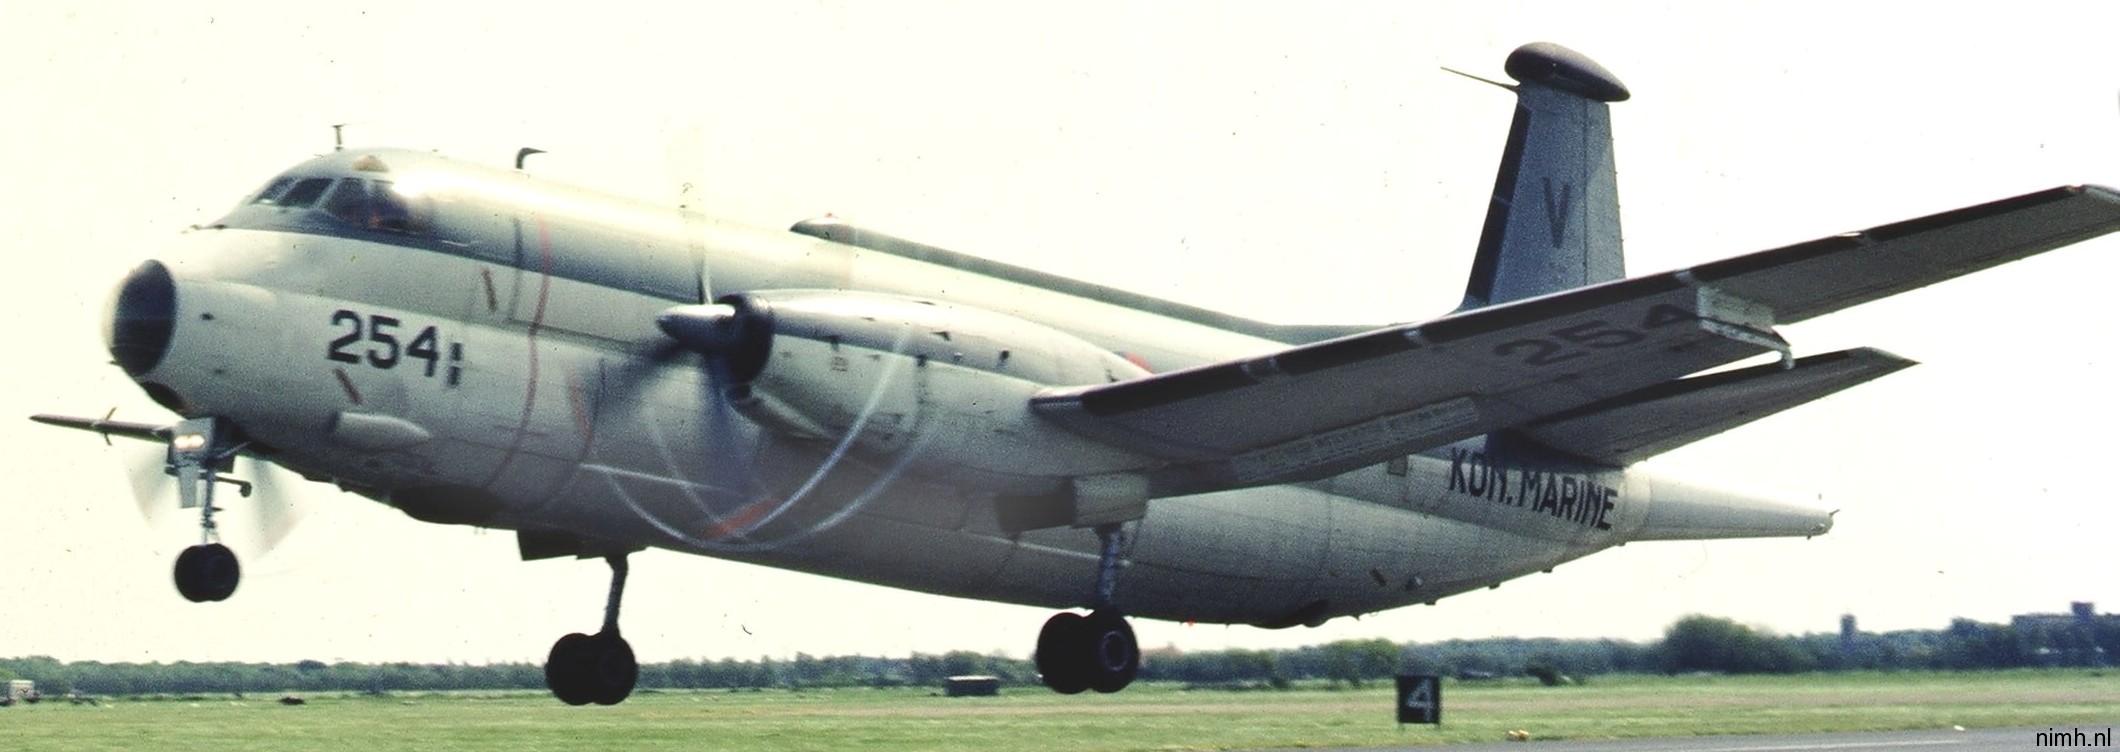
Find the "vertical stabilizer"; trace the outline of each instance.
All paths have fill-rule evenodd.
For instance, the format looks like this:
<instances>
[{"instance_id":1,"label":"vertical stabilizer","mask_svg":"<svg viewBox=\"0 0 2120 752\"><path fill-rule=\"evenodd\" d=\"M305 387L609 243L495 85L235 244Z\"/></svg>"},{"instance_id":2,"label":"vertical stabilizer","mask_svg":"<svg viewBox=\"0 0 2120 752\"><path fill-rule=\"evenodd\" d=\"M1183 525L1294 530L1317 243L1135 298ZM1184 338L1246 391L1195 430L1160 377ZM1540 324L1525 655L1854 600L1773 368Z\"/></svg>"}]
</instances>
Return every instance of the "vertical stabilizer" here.
<instances>
[{"instance_id":1,"label":"vertical stabilizer","mask_svg":"<svg viewBox=\"0 0 2120 752\"><path fill-rule=\"evenodd\" d=\"M1610 73L1583 55L1551 43L1532 43L1516 49L1505 62L1505 70L1515 80L1518 100L1462 309L1469 310L1621 278L1624 270L1608 103L1626 100L1630 92Z\"/></svg>"}]
</instances>

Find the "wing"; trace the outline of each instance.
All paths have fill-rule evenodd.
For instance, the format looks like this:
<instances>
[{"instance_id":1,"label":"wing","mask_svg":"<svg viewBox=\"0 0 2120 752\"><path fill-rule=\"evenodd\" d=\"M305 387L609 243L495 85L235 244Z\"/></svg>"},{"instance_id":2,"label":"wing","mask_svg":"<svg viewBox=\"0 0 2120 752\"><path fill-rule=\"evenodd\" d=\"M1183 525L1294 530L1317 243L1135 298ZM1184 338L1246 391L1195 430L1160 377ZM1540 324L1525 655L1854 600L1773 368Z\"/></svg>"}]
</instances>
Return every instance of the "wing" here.
<instances>
[{"instance_id":1,"label":"wing","mask_svg":"<svg viewBox=\"0 0 2120 752\"><path fill-rule=\"evenodd\" d=\"M1275 353L1112 384L1049 391L1033 398L1033 410L1058 424L1103 442L1168 460L1172 466L1157 478L1162 493L1314 479L1418 450L1604 405L1621 405L1628 395L1752 355L1789 349L1772 327L1902 292L2120 229L2120 193L2101 187L2064 187L1667 273L1631 278L1282 350Z\"/></svg>"}]
</instances>

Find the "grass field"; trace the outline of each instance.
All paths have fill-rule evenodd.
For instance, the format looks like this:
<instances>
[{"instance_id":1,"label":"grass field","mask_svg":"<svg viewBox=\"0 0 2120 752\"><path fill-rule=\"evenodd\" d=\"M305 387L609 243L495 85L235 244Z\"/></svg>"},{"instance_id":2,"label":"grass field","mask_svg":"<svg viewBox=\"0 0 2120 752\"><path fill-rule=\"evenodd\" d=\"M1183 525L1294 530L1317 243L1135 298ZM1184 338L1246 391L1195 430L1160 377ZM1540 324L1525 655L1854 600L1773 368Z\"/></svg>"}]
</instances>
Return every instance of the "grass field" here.
<instances>
[{"instance_id":1,"label":"grass field","mask_svg":"<svg viewBox=\"0 0 2120 752\"><path fill-rule=\"evenodd\" d=\"M1923 673L1734 677L1601 677L1586 685L1547 688L1520 682L1446 683L1444 726L1399 728L1393 723L1390 688L1242 692L1192 691L1157 685L1137 686L1120 695L1061 697L1041 690L1008 689L998 698L942 698L924 689L641 693L618 707L568 708L539 693L313 697L306 706L282 707L270 698L107 701L100 707L49 702L0 710L0 744L11 750L369 750L415 748L429 750L927 750L931 749L1196 750L1415 744L1501 740L1510 729L1527 729L1536 739L2105 723L2120 719L2120 670L1955 674Z\"/></svg>"}]
</instances>

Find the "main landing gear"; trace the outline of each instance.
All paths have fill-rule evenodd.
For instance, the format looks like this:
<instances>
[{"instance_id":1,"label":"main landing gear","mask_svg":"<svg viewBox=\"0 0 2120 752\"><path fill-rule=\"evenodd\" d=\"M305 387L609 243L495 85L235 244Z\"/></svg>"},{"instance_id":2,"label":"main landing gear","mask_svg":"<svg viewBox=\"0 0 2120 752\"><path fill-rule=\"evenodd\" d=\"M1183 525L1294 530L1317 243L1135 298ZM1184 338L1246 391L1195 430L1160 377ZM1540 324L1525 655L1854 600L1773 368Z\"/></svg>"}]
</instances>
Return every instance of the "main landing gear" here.
<instances>
[{"instance_id":1,"label":"main landing gear","mask_svg":"<svg viewBox=\"0 0 2120 752\"><path fill-rule=\"evenodd\" d=\"M1138 643L1127 620L1114 601L1123 536L1120 524L1105 524L1095 528L1100 542L1100 557L1091 613L1084 615L1065 611L1050 618L1040 632L1035 659L1045 685L1059 693L1075 694L1091 689L1103 694L1117 692L1129 685L1138 672L1140 657Z\"/></svg>"},{"instance_id":2,"label":"main landing gear","mask_svg":"<svg viewBox=\"0 0 2120 752\"><path fill-rule=\"evenodd\" d=\"M249 497L252 484L218 475L232 468L233 459L248 443L229 441L223 434L221 421L208 417L184 420L175 425L170 435L165 471L179 480L181 507L200 509L201 543L185 549L177 559L173 574L178 592L192 602L220 601L232 596L240 580L240 566L233 552L219 541L218 528L213 516L219 509L213 502L215 486L220 483L236 485L241 496Z\"/></svg>"},{"instance_id":3,"label":"main landing gear","mask_svg":"<svg viewBox=\"0 0 2120 752\"><path fill-rule=\"evenodd\" d=\"M627 698L638 680L638 665L630 645L620 635L618 623L619 609L628 570L626 554L621 553L605 557L613 572L602 629L594 635L571 633L561 638L553 645L544 668L548 687L558 699L570 705L600 704L615 705Z\"/></svg>"}]
</instances>

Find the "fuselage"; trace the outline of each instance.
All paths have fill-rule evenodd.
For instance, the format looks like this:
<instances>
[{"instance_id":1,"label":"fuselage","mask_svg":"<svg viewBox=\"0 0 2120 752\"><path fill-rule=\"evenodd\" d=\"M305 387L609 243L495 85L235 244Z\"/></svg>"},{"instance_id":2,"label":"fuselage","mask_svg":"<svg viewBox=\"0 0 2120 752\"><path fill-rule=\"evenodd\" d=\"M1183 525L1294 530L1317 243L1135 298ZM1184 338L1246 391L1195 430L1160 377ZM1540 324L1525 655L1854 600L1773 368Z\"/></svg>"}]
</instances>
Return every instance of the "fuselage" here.
<instances>
[{"instance_id":1,"label":"fuselage","mask_svg":"<svg viewBox=\"0 0 2120 752\"><path fill-rule=\"evenodd\" d=\"M934 368L865 368L860 353L819 355L856 393L878 384L855 420L866 436L903 424L907 443L882 452L730 410L698 356L673 349L655 322L660 312L739 291L864 291L1032 322L1092 344L1102 352L1049 366L1074 386L1209 363L1286 348L1288 329L1238 325L1078 284L849 245L794 232L746 227L412 151L348 149L293 167L216 224L191 231L121 288L113 346L120 362L161 404L188 416L219 415L239 425L257 453L308 476L391 504L422 520L523 531L524 555L594 554L654 546L935 593L1059 608L1084 604L1098 563L1096 536L1081 527L1009 525L1009 503L1036 490L1003 468L916 462L925 428L947 418L977 420L973 408L885 400L886 386L925 386ZM1132 614L1156 618L1281 626L1397 607L1488 586L1635 539L1822 533L1831 521L1816 511L1675 487L1494 436L1462 442L1311 482L1158 498L1127 529L1122 599ZM169 298L166 331L152 323L160 295Z\"/></svg>"}]
</instances>

